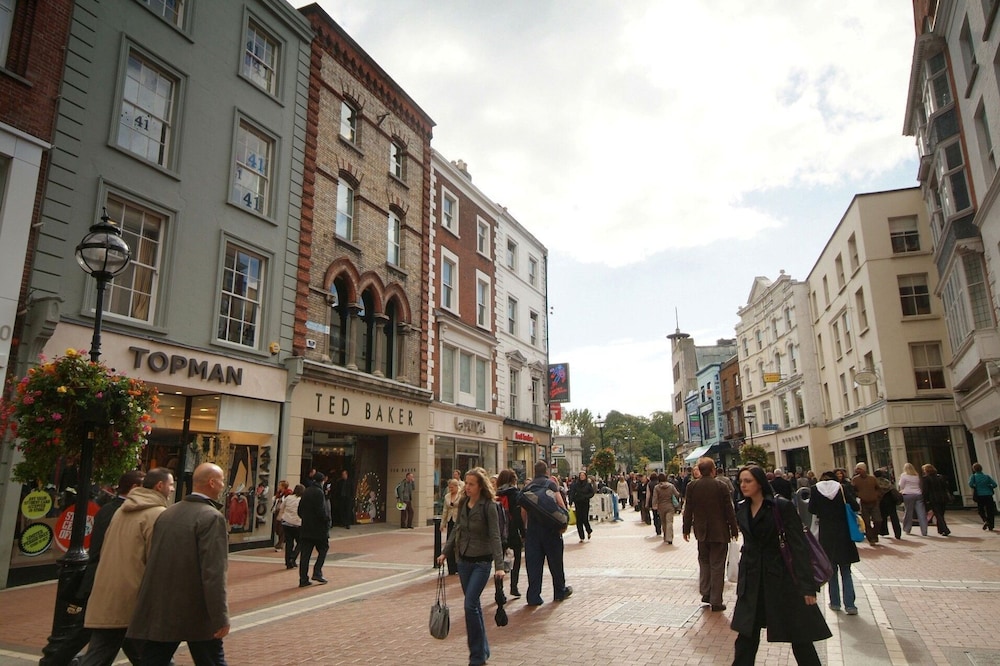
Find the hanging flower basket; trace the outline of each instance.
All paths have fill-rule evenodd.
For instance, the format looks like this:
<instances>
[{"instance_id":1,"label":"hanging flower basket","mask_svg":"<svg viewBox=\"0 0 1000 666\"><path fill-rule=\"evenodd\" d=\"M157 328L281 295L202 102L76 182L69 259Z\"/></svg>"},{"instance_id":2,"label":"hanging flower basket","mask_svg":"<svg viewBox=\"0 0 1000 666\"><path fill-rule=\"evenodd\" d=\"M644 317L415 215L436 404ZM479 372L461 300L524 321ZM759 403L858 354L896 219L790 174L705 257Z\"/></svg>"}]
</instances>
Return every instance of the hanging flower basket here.
<instances>
[{"instance_id":1,"label":"hanging flower basket","mask_svg":"<svg viewBox=\"0 0 1000 666\"><path fill-rule=\"evenodd\" d=\"M108 484L116 482L121 474L138 466L141 453L154 420L151 414L159 412L157 390L141 381L118 374L102 363L92 363L84 352L68 348L65 354L31 369L15 386L9 397L0 402L0 436L10 435L16 439L13 445L24 454L24 460L14 467L12 477L22 483L42 482L51 477L61 459L76 460L85 438L93 432L94 449L92 478L95 483Z\"/></svg>"}]
</instances>

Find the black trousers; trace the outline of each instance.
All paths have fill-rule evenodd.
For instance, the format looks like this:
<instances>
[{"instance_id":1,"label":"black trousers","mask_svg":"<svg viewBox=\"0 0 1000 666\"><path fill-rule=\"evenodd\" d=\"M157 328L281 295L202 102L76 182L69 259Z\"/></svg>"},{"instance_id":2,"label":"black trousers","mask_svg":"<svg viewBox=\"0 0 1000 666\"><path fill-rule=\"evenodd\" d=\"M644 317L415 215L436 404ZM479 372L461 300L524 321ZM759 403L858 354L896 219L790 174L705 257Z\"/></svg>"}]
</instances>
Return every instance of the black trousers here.
<instances>
[{"instance_id":1,"label":"black trousers","mask_svg":"<svg viewBox=\"0 0 1000 666\"><path fill-rule=\"evenodd\" d=\"M652 520L656 535L661 535L662 530L661 525L661 520L658 509L654 508L651 508Z\"/></svg>"},{"instance_id":2,"label":"black trousers","mask_svg":"<svg viewBox=\"0 0 1000 666\"><path fill-rule=\"evenodd\" d=\"M995 526L996 506L992 495L986 496L975 495L975 500L977 504L978 513L984 524L989 530L993 530Z\"/></svg>"},{"instance_id":3,"label":"black trousers","mask_svg":"<svg viewBox=\"0 0 1000 666\"><path fill-rule=\"evenodd\" d=\"M317 557L314 565L312 578L315 579L323 577L323 568L329 548L329 539L318 540L306 539L300 539L299 573L300 585L309 582L309 565L313 549L317 550Z\"/></svg>"},{"instance_id":4,"label":"black trousers","mask_svg":"<svg viewBox=\"0 0 1000 666\"><path fill-rule=\"evenodd\" d=\"M288 568L294 567L300 551L299 540L299 527L285 524L283 528L285 536L285 563Z\"/></svg>"},{"instance_id":5,"label":"black trousers","mask_svg":"<svg viewBox=\"0 0 1000 666\"><path fill-rule=\"evenodd\" d=\"M742 634L737 634L734 657L733 666L754 666L761 636L759 631L753 636L746 636ZM797 663L801 666L820 666L821 662L812 641L801 643L792 643L792 651Z\"/></svg>"},{"instance_id":6,"label":"black trousers","mask_svg":"<svg viewBox=\"0 0 1000 666\"><path fill-rule=\"evenodd\" d=\"M586 538L585 533L589 535L592 531L589 518L589 501L577 501L575 504L576 520L576 524L579 537L581 541Z\"/></svg>"}]
</instances>

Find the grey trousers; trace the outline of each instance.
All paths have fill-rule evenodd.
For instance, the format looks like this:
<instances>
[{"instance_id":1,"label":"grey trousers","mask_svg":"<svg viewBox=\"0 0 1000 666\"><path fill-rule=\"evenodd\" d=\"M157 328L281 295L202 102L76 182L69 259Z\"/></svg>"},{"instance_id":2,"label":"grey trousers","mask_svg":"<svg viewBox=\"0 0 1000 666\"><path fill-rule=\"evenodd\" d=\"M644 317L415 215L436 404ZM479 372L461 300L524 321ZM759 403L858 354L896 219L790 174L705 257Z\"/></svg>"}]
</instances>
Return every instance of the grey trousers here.
<instances>
[{"instance_id":1,"label":"grey trousers","mask_svg":"<svg viewBox=\"0 0 1000 666\"><path fill-rule=\"evenodd\" d=\"M723 604L723 591L725 580L725 572L728 549L728 542L706 542L698 541L699 578L699 589L702 597L708 597L711 604L717 606Z\"/></svg>"}]
</instances>

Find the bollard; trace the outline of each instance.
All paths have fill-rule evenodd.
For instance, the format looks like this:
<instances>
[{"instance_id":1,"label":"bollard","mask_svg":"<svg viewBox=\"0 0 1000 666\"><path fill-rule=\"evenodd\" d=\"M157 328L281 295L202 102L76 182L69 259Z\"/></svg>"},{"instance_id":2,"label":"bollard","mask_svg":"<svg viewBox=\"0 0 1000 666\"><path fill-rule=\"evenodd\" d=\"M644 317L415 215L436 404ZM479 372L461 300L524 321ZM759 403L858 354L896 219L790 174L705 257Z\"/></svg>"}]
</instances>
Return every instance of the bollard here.
<instances>
[{"instance_id":1,"label":"bollard","mask_svg":"<svg viewBox=\"0 0 1000 666\"><path fill-rule=\"evenodd\" d=\"M442 542L441 529L442 516L433 516L434 528L434 559L433 564L435 568L440 568L440 566L437 562L437 558L442 554Z\"/></svg>"}]
</instances>

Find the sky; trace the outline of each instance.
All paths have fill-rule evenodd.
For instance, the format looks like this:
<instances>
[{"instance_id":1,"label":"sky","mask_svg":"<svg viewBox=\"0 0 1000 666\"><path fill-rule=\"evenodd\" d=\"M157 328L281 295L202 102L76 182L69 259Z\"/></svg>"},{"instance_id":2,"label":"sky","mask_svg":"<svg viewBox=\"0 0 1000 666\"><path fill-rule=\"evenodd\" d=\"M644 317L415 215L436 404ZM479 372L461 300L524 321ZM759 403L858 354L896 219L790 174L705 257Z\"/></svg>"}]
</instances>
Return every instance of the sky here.
<instances>
[{"instance_id":1,"label":"sky","mask_svg":"<svg viewBox=\"0 0 1000 666\"><path fill-rule=\"evenodd\" d=\"M738 309L746 304L755 275L775 279L781 271L804 281L855 194L917 186L917 153L913 139L902 135L914 34L910 3L863 0L759 0L753 3L730 0L505 0L322 0L318 3L436 122L431 146L449 160L465 160L477 188L502 205L549 249L549 361L570 363L571 402L563 408L642 415L673 410L669 335L678 327L702 346L734 335Z\"/></svg>"}]
</instances>

